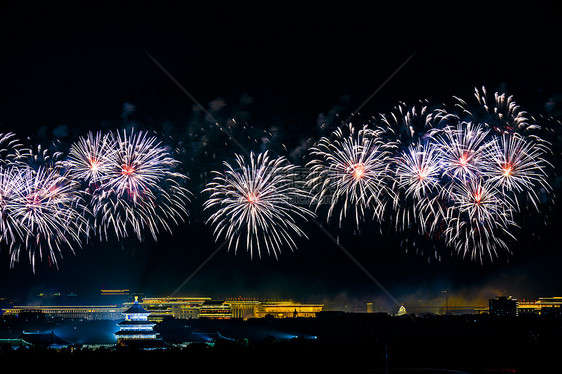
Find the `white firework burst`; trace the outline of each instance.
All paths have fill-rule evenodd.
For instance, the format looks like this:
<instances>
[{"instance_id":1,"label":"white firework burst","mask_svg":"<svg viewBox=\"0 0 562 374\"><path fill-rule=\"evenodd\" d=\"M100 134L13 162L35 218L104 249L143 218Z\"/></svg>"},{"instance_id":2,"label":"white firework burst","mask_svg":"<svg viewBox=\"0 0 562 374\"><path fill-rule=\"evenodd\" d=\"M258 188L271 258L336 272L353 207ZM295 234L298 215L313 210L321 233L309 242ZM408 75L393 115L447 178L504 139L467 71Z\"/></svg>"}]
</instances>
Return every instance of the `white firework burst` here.
<instances>
[{"instance_id":1,"label":"white firework burst","mask_svg":"<svg viewBox=\"0 0 562 374\"><path fill-rule=\"evenodd\" d=\"M261 257L262 251L277 258L283 247L287 246L292 250L296 249L296 244L292 236L307 237L296 220L305 220L316 215L303 205L309 202L310 197L299 182L296 166L290 163L283 157L272 158L267 152L258 154L250 153L248 160L237 154L235 165L224 162L225 172L215 172L215 177L207 185L204 191L211 194L204 204L204 210L216 209L205 222L213 226L216 240L224 236L230 248L236 251L240 245L245 245L252 258L255 252Z\"/></svg>"},{"instance_id":2,"label":"white firework burst","mask_svg":"<svg viewBox=\"0 0 562 374\"><path fill-rule=\"evenodd\" d=\"M442 129L437 129L431 133L435 143L442 162L444 176L452 180L455 179L466 180L478 177L482 174L482 168L490 161L490 154L494 147L494 139L490 137L489 131L482 125L469 122L462 122L455 126L448 126Z\"/></svg>"},{"instance_id":3,"label":"white firework burst","mask_svg":"<svg viewBox=\"0 0 562 374\"><path fill-rule=\"evenodd\" d=\"M492 261L498 254L498 250L502 249L510 252L504 238L508 237L515 239L510 230L517 226L513 218L514 211L513 202L488 181L475 178L467 181L457 181L450 190L452 202L447 211L448 226L445 231L448 244L464 257L483 262L486 256Z\"/></svg>"},{"instance_id":4,"label":"white firework burst","mask_svg":"<svg viewBox=\"0 0 562 374\"><path fill-rule=\"evenodd\" d=\"M494 185L504 193L512 195L518 204L518 196L522 195L526 196L534 207L538 209L538 205L539 199L537 191L541 189L550 190L550 186L547 180L547 167L551 166L545 158L548 152L547 144L537 137L523 136L517 133L503 133L494 146L493 152L490 153L491 157L484 170L483 174Z\"/></svg>"},{"instance_id":5,"label":"white firework burst","mask_svg":"<svg viewBox=\"0 0 562 374\"><path fill-rule=\"evenodd\" d=\"M314 195L314 203L317 209L324 204L328 205L327 221L331 219L332 215L337 214L340 227L351 210L357 227L364 220L367 212L371 212L376 220L382 219L389 196L391 192L389 186L389 173L391 161L393 143L383 141L380 135L384 132L380 129L374 130L365 126L357 132L351 124L344 129L339 128L329 137L323 137L316 146L311 148L310 154L313 159L306 165L311 168L306 183Z\"/></svg>"},{"instance_id":6,"label":"white firework burst","mask_svg":"<svg viewBox=\"0 0 562 374\"><path fill-rule=\"evenodd\" d=\"M62 255L63 247L71 249L76 245L80 245L82 239L87 233L87 222L84 215L85 207L78 189L79 185L65 174L57 170L50 170L42 167L36 170L26 167L13 167L2 171L1 183L2 205L2 239L8 242L12 265L18 262L22 251L27 251L32 268L35 269L36 261L46 259L52 264L56 265L58 257Z\"/></svg>"}]
</instances>

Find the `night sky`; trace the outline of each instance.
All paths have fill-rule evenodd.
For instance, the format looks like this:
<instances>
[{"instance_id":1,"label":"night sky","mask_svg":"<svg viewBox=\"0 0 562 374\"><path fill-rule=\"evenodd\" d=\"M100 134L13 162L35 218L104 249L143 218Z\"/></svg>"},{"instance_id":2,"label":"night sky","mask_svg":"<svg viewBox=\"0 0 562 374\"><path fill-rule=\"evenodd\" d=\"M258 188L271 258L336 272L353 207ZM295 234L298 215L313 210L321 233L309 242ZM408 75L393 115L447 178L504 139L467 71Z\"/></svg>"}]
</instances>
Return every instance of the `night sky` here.
<instances>
[{"instance_id":1,"label":"night sky","mask_svg":"<svg viewBox=\"0 0 562 374\"><path fill-rule=\"evenodd\" d=\"M456 96L471 99L475 87L508 91L528 113L541 114L548 99L559 100L562 90L559 23L561 14L549 3L533 2L525 8L508 1L491 5L402 2L366 2L356 6L345 2L306 8L298 3L242 2L193 5L188 2L80 2L64 3L7 1L0 11L0 133L14 132L19 138L46 144L56 139L66 145L89 130L123 127L123 104L130 103L135 106L134 119L140 128L179 133L193 113L195 104L148 56L153 56L204 108L223 101L224 112L242 116L245 122L261 130L277 126L289 151L314 134L319 116L337 113L343 119L361 105L361 114L368 116L390 111L400 101L412 103L424 98L437 105ZM401 247L399 235L379 232L368 224L358 236L347 230L340 234L341 249L313 222L305 227L310 240L300 239L297 252L283 251L279 258L251 258L244 252L214 251L218 247L209 228L202 225L199 190L194 190L193 217L170 234L162 234L158 242L133 240L86 243L73 254L66 252L57 269L42 262L33 273L24 259L11 270L5 245L0 252L0 296L15 296L27 301L37 292L61 291L96 297L100 288L126 288L152 296L179 295L186 296L292 298L307 301L330 301L341 305L368 300L392 309L396 307L379 285L401 302L440 303L443 289L459 301L481 301L501 293L523 298L562 296L558 205L547 216L533 216L521 230L512 256L501 256L493 263L481 264L455 258L436 261ZM239 150L234 145L221 150L221 155L233 154ZM223 160L196 166L210 171ZM200 179L200 170L189 175L194 187ZM382 84L403 62L408 61L386 84Z\"/></svg>"}]
</instances>

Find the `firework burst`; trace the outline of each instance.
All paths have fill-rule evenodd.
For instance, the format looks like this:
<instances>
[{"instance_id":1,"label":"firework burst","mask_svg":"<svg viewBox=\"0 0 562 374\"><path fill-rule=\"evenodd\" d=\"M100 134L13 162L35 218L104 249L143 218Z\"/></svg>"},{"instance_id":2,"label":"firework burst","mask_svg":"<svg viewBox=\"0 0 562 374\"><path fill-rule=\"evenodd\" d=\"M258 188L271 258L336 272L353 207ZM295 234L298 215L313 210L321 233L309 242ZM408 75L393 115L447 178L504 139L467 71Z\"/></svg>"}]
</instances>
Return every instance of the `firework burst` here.
<instances>
[{"instance_id":1,"label":"firework burst","mask_svg":"<svg viewBox=\"0 0 562 374\"><path fill-rule=\"evenodd\" d=\"M86 137L81 137L71 145L67 159L65 163L71 176L76 179L84 181L90 184L100 184L105 182L108 177L113 153L114 153L117 145L110 141L109 134L104 134L99 131L95 133L89 132Z\"/></svg>"},{"instance_id":2,"label":"firework burst","mask_svg":"<svg viewBox=\"0 0 562 374\"><path fill-rule=\"evenodd\" d=\"M186 218L190 192L182 185L187 176L175 171L179 163L155 136L151 136L144 132L129 131L89 134L72 145L66 165L73 176L89 184L87 192L92 214L91 222L92 229L98 236L106 240L112 234L119 239L128 237L131 230L141 240L146 229L155 241L161 229L171 232L171 224L177 224Z\"/></svg>"},{"instance_id":3,"label":"firework burst","mask_svg":"<svg viewBox=\"0 0 562 374\"><path fill-rule=\"evenodd\" d=\"M337 213L340 227L347 215L352 212L357 228L365 218L366 212L372 212L374 218L378 220L382 219L390 192L388 178L393 144L389 142L384 142L381 136L383 130L364 127L357 132L351 124L345 128L339 128L329 137L323 137L316 146L311 148L310 153L312 159L307 165L310 169L306 184L314 196L313 204L318 208L322 205L328 205L327 221Z\"/></svg>"},{"instance_id":4,"label":"firework burst","mask_svg":"<svg viewBox=\"0 0 562 374\"><path fill-rule=\"evenodd\" d=\"M80 245L83 235L87 234L87 223L84 217L84 205L78 190L78 184L72 181L67 174L41 167L36 170L26 167L13 167L3 170L0 178L1 186L2 240L6 241L10 249L11 264L19 262L21 251L27 251L32 268L35 269L36 262L46 259L52 264L56 265L58 256L62 254L63 246L72 249L76 244Z\"/></svg>"},{"instance_id":5,"label":"firework burst","mask_svg":"<svg viewBox=\"0 0 562 374\"><path fill-rule=\"evenodd\" d=\"M19 168L13 167L2 167L0 164L0 242L8 244L8 246L12 247L18 238L21 237L22 231L21 225L15 220L15 216L11 214L12 205L18 195L17 191L21 186L21 178Z\"/></svg>"},{"instance_id":6,"label":"firework burst","mask_svg":"<svg viewBox=\"0 0 562 374\"><path fill-rule=\"evenodd\" d=\"M440 188L441 174L441 156L433 143L422 144L419 142L409 146L407 150L402 153L397 160L395 169L396 173L395 179L397 188L405 191L405 197L413 196L416 200L428 195L432 195Z\"/></svg>"},{"instance_id":7,"label":"firework burst","mask_svg":"<svg viewBox=\"0 0 562 374\"><path fill-rule=\"evenodd\" d=\"M423 143L417 142L416 144L412 144L398 156L394 167L393 184L392 190L395 192L393 206L396 219L396 228L401 230L416 225L420 234L426 234L431 233L443 218L443 210L441 204L443 196L441 157L435 145L431 142Z\"/></svg>"},{"instance_id":8,"label":"firework burst","mask_svg":"<svg viewBox=\"0 0 562 374\"><path fill-rule=\"evenodd\" d=\"M547 167L552 166L546 161L545 156L548 152L547 144L539 138L529 136L525 137L517 133L508 134L504 133L494 145L495 147L491 160L487 164L483 174L493 184L504 193L514 196L515 201L518 203L518 196L525 195L533 206L538 210L538 189L551 190L547 180Z\"/></svg>"},{"instance_id":9,"label":"firework burst","mask_svg":"<svg viewBox=\"0 0 562 374\"><path fill-rule=\"evenodd\" d=\"M234 164L224 163L225 172L215 172L213 181L200 188L211 195L203 204L203 211L214 210L205 222L213 226L216 239L224 237L230 248L245 246L252 257L264 253L278 257L283 247L296 248L296 237L307 237L296 221L316 217L316 212L325 209L326 221L337 221L339 229L348 218L358 229L368 216L380 223L388 219L409 243L412 235L432 243L441 238L456 253L473 260L493 259L501 250L510 251L506 241L514 238L513 229L518 227L516 219L524 219L527 204L539 211L551 189L548 180L550 144L540 139L539 132L554 134L560 123L550 126L526 114L511 96L497 92L492 96L483 88L474 90L475 103L456 98L452 110L422 101L411 107L401 102L390 113L370 118L367 125L356 128L350 124L340 127L308 149L307 177L300 179L299 169L283 157L272 157L267 152L236 157ZM188 175L178 171L181 167L172 150L146 131L128 131L90 132L72 144L65 160L58 144L26 148L13 133L0 134L0 242L8 247L12 264L18 262L21 254L27 253L32 266L45 258L55 265L63 247L70 248L93 236L106 240L111 236L120 239L135 235L141 241L147 234L155 239L162 230L170 232L188 216L189 191L184 187ZM205 162L218 158L233 138L231 132L237 120L231 119L226 128L191 126L187 138L198 145L183 154L193 163L191 170L206 176ZM274 145L286 151L275 136L243 126L243 140L248 149L260 146L262 151Z\"/></svg>"},{"instance_id":10,"label":"firework burst","mask_svg":"<svg viewBox=\"0 0 562 374\"><path fill-rule=\"evenodd\" d=\"M510 230L517 226L513 219L514 209L511 201L488 181L475 178L470 180L456 183L450 191L452 203L447 212L448 226L445 232L447 244L452 246L456 251L464 257L468 256L473 260L483 261L486 256L492 261L498 254L498 250L502 249L509 252L509 248L503 238L506 236L515 239Z\"/></svg>"},{"instance_id":11,"label":"firework burst","mask_svg":"<svg viewBox=\"0 0 562 374\"><path fill-rule=\"evenodd\" d=\"M224 163L225 172L215 172L215 177L206 187L205 192L210 192L210 198L204 202L204 210L217 209L209 217L206 222L214 226L214 233L217 240L224 235L230 248L237 250L243 243L252 258L255 251L261 257L262 252L278 257L282 247L287 246L293 251L296 247L293 236L307 237L297 223L297 219L306 220L315 215L303 205L309 202L310 197L299 182L296 166L288 162L284 157L272 158L265 152L258 154L251 153L247 162L242 156L236 155L236 164Z\"/></svg>"},{"instance_id":12,"label":"firework burst","mask_svg":"<svg viewBox=\"0 0 562 374\"><path fill-rule=\"evenodd\" d=\"M432 131L432 137L435 141L436 146L441 159L445 177L451 180L455 179L466 180L472 179L480 176L482 169L490 160L490 153L494 148L495 139L490 137L489 132L484 126L467 122L462 122L455 126L450 126Z\"/></svg>"}]
</instances>

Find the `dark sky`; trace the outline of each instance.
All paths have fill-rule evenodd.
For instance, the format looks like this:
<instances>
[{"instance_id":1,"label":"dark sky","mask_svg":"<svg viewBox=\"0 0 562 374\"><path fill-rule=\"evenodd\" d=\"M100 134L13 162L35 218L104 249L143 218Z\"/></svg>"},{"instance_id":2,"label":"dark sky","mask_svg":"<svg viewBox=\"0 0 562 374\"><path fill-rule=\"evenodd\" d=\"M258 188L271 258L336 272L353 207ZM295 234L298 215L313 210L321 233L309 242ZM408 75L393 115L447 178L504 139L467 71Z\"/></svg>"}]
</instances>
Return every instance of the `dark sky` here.
<instances>
[{"instance_id":1,"label":"dark sky","mask_svg":"<svg viewBox=\"0 0 562 374\"><path fill-rule=\"evenodd\" d=\"M176 127L191 113L194 103L147 56L152 55L204 106L219 97L234 109L245 95L252 98L247 122L266 128L273 124L283 127L290 142L313 131L317 117L342 103L341 116L347 115L365 101L410 55L414 57L366 103L361 112L373 115L388 111L401 100L412 102L423 98L440 104L453 96L470 97L475 87L505 88L531 113L541 113L544 102L562 92L559 13L550 3L533 2L523 8L511 2L489 4L436 2L430 5L413 2L365 2L358 6L344 2L305 8L298 3L242 2L193 5L188 2L74 2L64 3L7 1L0 11L0 132L14 132L21 138L52 139L59 125L67 125L67 142L91 129L119 126L124 102L135 104L137 119L147 127L167 121ZM389 300L372 276L399 300L432 300L445 288L468 300L505 292L520 297L562 295L556 207L548 225L536 224L536 236L524 236L516 246L514 256L484 265L453 259L435 263L399 247L399 238L365 230L360 237L343 236L341 243L354 261L313 223L308 228L309 240L301 240L298 252L283 252L279 259L250 259L243 251L236 254L222 250L205 262L217 246L208 228L196 220L177 228L172 236L164 234L158 242L88 243L74 255L67 253L57 269L41 264L34 275L23 261L10 270L4 246L1 253L0 292L24 297L48 290L74 291L86 295L96 295L100 287L125 288L157 296L171 294L189 278L178 294L188 295L281 297L322 300Z\"/></svg>"}]
</instances>

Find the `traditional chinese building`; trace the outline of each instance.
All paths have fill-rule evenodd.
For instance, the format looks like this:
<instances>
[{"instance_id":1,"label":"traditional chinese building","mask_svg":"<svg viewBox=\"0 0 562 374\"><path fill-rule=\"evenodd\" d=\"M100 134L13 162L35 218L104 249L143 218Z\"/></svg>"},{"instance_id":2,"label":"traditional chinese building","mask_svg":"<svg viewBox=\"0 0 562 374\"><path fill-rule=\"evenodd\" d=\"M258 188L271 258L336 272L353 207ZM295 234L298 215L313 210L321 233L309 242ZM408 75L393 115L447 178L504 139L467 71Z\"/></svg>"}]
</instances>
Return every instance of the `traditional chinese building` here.
<instances>
[{"instance_id":1,"label":"traditional chinese building","mask_svg":"<svg viewBox=\"0 0 562 374\"><path fill-rule=\"evenodd\" d=\"M118 346L133 347L143 349L151 349L162 348L166 345L161 339L159 333L154 330L156 323L148 320L150 313L139 304L137 296L135 297L135 301L130 308L123 312L124 318L122 322L118 323L119 329L115 334L117 338L117 342Z\"/></svg>"}]
</instances>

